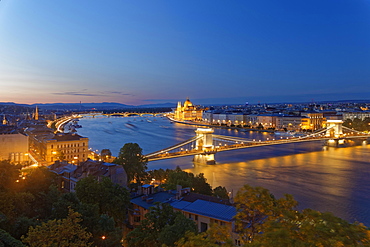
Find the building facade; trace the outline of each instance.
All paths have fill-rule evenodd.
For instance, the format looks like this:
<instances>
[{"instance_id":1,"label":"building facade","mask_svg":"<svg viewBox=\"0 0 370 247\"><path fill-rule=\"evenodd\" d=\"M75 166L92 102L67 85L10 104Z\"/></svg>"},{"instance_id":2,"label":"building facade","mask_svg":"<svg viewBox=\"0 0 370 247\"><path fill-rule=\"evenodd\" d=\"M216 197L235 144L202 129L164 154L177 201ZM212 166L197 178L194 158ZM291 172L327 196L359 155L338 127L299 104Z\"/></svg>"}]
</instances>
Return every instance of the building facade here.
<instances>
[{"instance_id":1,"label":"building facade","mask_svg":"<svg viewBox=\"0 0 370 247\"><path fill-rule=\"evenodd\" d=\"M343 119L344 120L350 119L351 120L355 120L353 119L357 118L363 121L366 118L370 118L370 111L363 111L359 112L344 112L342 113Z\"/></svg>"},{"instance_id":2,"label":"building facade","mask_svg":"<svg viewBox=\"0 0 370 247\"><path fill-rule=\"evenodd\" d=\"M1 134L0 137L0 160L10 160L10 162L17 164L21 164L25 163L29 161L29 137L25 135L18 133L14 133L16 134Z\"/></svg>"},{"instance_id":3,"label":"building facade","mask_svg":"<svg viewBox=\"0 0 370 247\"><path fill-rule=\"evenodd\" d=\"M236 208L227 200L205 195L191 193L189 188L182 188L179 185L177 190L171 191L162 191L153 193L153 185L143 185L142 191L142 195L131 199L131 206L129 212L129 217L128 222L133 227L137 227L144 218L146 213L150 212L150 207L154 206L156 202L167 203L171 205L175 211L179 211L186 217L194 221L197 226L199 232L204 232L210 228L214 223L222 226L226 226L235 243L240 243L238 235L235 231L234 217L236 214Z\"/></svg>"},{"instance_id":4,"label":"building facade","mask_svg":"<svg viewBox=\"0 0 370 247\"><path fill-rule=\"evenodd\" d=\"M59 188L66 192L75 192L75 187L77 182L85 177L92 176L99 181L104 177L108 177L112 182L119 185L123 187L127 187L127 175L123 167L120 165L98 161L88 159L78 165L73 164L65 162L56 162L49 166L49 169L53 172L59 175Z\"/></svg>"},{"instance_id":5,"label":"building facade","mask_svg":"<svg viewBox=\"0 0 370 247\"><path fill-rule=\"evenodd\" d=\"M202 119L203 109L197 107L193 105L191 101L188 99L187 98L183 105L179 101L177 107L175 110L174 118L177 120L182 121L191 121L200 120Z\"/></svg>"}]
</instances>

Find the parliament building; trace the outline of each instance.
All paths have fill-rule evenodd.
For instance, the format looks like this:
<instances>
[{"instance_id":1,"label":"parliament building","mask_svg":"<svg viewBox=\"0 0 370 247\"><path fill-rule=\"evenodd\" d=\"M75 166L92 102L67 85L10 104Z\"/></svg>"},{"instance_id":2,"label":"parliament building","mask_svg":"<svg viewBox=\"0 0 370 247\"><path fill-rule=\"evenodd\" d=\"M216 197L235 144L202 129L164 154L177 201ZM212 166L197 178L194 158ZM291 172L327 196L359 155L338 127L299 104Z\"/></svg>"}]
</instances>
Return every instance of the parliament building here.
<instances>
[{"instance_id":1,"label":"parliament building","mask_svg":"<svg viewBox=\"0 0 370 247\"><path fill-rule=\"evenodd\" d=\"M198 108L192 104L192 102L187 98L183 105L181 104L183 103L179 102L175 111L175 119L181 121L189 121L200 120L202 119L203 109L199 108Z\"/></svg>"}]
</instances>

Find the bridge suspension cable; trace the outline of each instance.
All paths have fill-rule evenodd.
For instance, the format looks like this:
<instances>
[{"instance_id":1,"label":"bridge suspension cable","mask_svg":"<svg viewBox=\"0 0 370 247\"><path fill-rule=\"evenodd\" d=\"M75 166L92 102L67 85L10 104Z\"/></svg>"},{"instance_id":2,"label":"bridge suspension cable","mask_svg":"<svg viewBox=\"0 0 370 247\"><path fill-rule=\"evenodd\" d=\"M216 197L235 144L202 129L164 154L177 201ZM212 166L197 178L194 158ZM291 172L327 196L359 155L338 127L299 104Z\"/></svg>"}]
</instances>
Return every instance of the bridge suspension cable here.
<instances>
[{"instance_id":1,"label":"bridge suspension cable","mask_svg":"<svg viewBox=\"0 0 370 247\"><path fill-rule=\"evenodd\" d=\"M247 142L253 142L250 140L245 138L241 138L229 136L217 135L213 135L214 140L215 139L219 139L227 141L238 142L242 142L240 143Z\"/></svg>"},{"instance_id":2,"label":"bridge suspension cable","mask_svg":"<svg viewBox=\"0 0 370 247\"><path fill-rule=\"evenodd\" d=\"M343 126L342 127L343 129L348 131L357 133L361 134L370 135L367 133L363 132L348 128L349 127Z\"/></svg>"},{"instance_id":3,"label":"bridge suspension cable","mask_svg":"<svg viewBox=\"0 0 370 247\"><path fill-rule=\"evenodd\" d=\"M195 142L197 140L201 138L202 137L196 137L196 136L187 140L172 146L162 150L147 154L145 157L149 158L154 156L168 152L173 150L176 149L180 148L186 145L192 143L190 142Z\"/></svg>"},{"instance_id":4,"label":"bridge suspension cable","mask_svg":"<svg viewBox=\"0 0 370 247\"><path fill-rule=\"evenodd\" d=\"M335 127L333 126L329 128L323 128L316 131L310 134L308 134L304 136L299 137L302 138L300 139L313 137L319 135L320 135L333 128Z\"/></svg>"}]
</instances>

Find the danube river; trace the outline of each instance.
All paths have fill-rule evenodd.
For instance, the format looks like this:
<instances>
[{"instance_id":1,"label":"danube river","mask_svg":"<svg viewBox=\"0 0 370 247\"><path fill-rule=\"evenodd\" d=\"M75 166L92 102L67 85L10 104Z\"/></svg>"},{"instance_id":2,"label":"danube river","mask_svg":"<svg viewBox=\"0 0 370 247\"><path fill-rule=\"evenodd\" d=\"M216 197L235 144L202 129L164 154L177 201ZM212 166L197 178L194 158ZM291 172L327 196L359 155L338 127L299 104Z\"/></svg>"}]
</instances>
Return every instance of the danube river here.
<instances>
[{"instance_id":1,"label":"danube river","mask_svg":"<svg viewBox=\"0 0 370 247\"><path fill-rule=\"evenodd\" d=\"M351 222L358 221L370 227L370 145L341 148L324 148L322 142L318 141L312 143L288 144L273 146L257 147L217 153L215 156L217 165L201 165L192 163L192 157L186 157L152 162L148 162L148 169L171 168L178 166L185 170L196 174L203 173L212 187L224 186L235 195L238 189L246 184L268 188L278 198L286 193L292 194L299 203L299 209L308 208L323 211L328 211ZM157 151L188 139L194 135L195 126L172 123L167 118L155 117L98 117L80 119L79 123L83 127L77 130L80 135L89 137L89 146L95 150L110 149L115 157L124 143L133 142L137 143L143 148L143 154ZM272 133L245 132L228 129L215 129L216 134L237 136L252 139L261 140L274 137Z\"/></svg>"}]
</instances>

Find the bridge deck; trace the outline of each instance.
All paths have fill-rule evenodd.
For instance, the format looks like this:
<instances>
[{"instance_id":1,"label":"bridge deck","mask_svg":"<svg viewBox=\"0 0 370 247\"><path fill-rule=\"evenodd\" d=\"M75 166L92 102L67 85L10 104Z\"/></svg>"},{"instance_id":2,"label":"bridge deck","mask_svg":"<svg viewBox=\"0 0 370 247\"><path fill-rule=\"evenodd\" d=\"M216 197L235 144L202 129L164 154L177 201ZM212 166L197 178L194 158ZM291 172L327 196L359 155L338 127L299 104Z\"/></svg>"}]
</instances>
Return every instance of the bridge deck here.
<instances>
[{"instance_id":1,"label":"bridge deck","mask_svg":"<svg viewBox=\"0 0 370 247\"><path fill-rule=\"evenodd\" d=\"M217 152L234 150L238 149L242 149L256 147L268 146L285 144L296 143L326 140L333 139L332 137L322 137L318 138L311 137L307 138L303 138L285 139L280 140L262 141L255 142L250 141L244 144L237 144L218 147L213 149L212 152L216 153ZM195 155L200 154L207 154L206 152L197 150L189 150L187 151L178 152L163 154L156 155L154 156L148 157L148 161L153 161L167 159L182 157ZM364 138L369 138L369 135L362 135L360 136L348 136L340 138L341 139Z\"/></svg>"}]
</instances>

